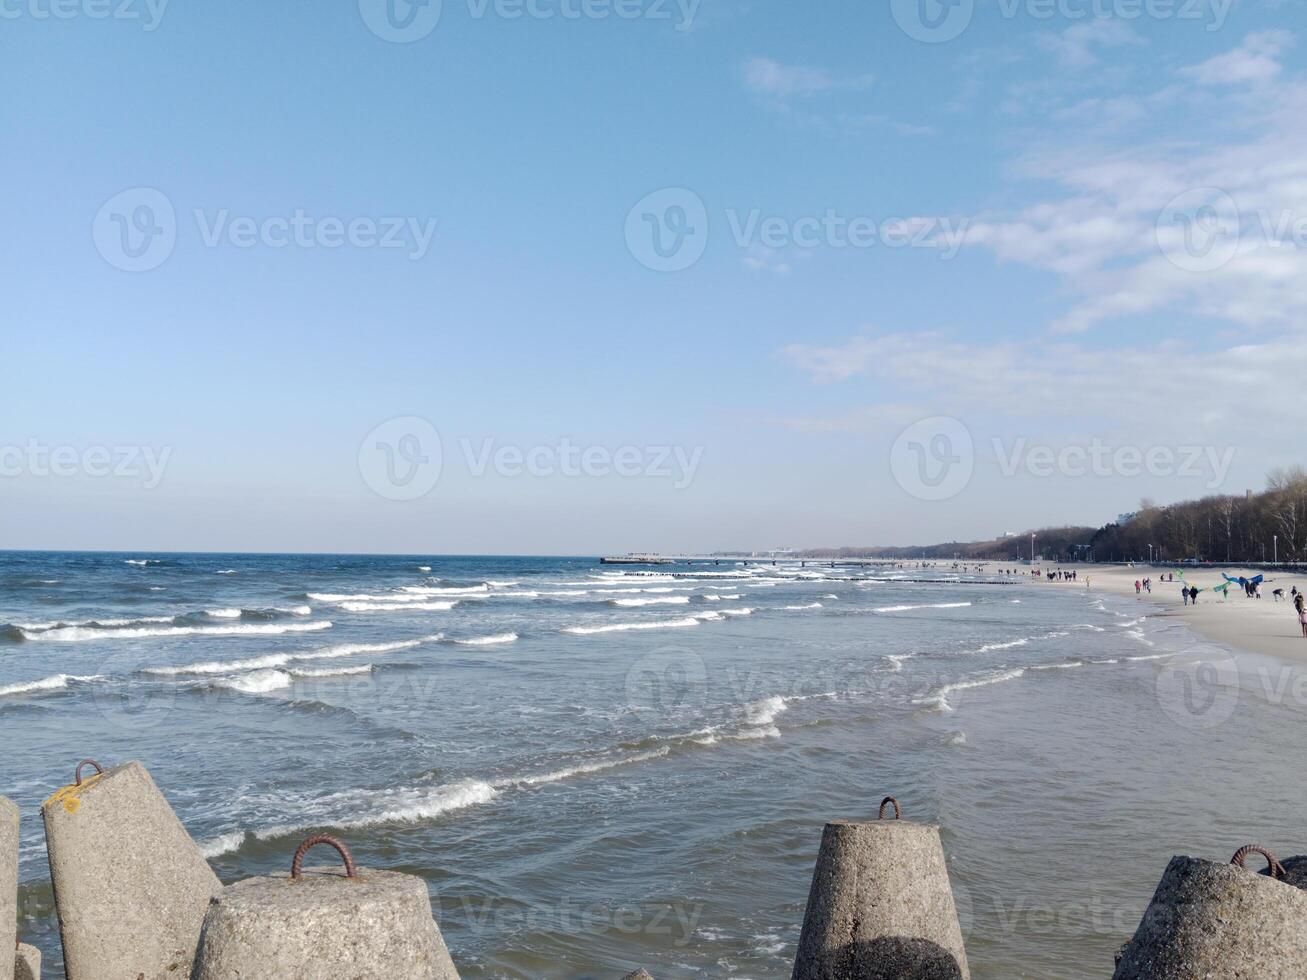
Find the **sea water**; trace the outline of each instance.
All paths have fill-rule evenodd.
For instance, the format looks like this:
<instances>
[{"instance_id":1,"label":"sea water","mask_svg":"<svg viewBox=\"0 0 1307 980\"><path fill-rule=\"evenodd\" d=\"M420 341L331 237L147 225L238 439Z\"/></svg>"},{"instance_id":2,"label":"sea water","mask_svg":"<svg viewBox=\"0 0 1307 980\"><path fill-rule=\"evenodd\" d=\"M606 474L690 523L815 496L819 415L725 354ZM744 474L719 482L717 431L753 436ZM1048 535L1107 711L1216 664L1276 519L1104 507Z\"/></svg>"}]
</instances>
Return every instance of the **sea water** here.
<instances>
[{"instance_id":1,"label":"sea water","mask_svg":"<svg viewBox=\"0 0 1307 980\"><path fill-rule=\"evenodd\" d=\"M317 830L342 836L361 864L421 874L463 977L614 978L640 965L668 977L788 977L824 820L870 818L885 794L897 796L907 818L940 824L974 977L1103 977L1134 928L1168 859L1178 852L1224 860L1246 842L1304 851L1302 758L1307 751L1307 684L1294 668L1202 644L1148 599L1103 597L1082 586L947 568L834 568L818 564L602 566L593 558L0 553L0 791L22 806L20 934L43 949L51 976L63 975L38 806L85 759L144 762L224 881L286 869L297 843Z\"/></svg>"}]
</instances>

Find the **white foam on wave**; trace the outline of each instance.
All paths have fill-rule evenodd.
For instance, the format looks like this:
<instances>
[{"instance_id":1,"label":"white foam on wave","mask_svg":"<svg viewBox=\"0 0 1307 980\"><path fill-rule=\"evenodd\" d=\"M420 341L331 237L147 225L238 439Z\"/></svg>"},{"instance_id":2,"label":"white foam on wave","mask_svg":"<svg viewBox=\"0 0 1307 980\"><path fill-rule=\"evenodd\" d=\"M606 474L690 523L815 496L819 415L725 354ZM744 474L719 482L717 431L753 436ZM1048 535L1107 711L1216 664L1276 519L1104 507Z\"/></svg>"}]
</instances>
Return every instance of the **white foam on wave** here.
<instances>
[{"instance_id":1,"label":"white foam on wave","mask_svg":"<svg viewBox=\"0 0 1307 980\"><path fill-rule=\"evenodd\" d=\"M432 570L432 566L422 565L417 566L418 571L425 573L430 573Z\"/></svg>"},{"instance_id":2,"label":"white foam on wave","mask_svg":"<svg viewBox=\"0 0 1307 980\"><path fill-rule=\"evenodd\" d=\"M102 628L71 626L52 629L32 635L32 639L66 642L75 642L99 639L193 636L274 635L292 632L309 632L331 628L333 624L328 620L297 624L245 624L226 626L195 626Z\"/></svg>"},{"instance_id":3,"label":"white foam on wave","mask_svg":"<svg viewBox=\"0 0 1307 980\"><path fill-rule=\"evenodd\" d=\"M638 607L658 605L679 605L688 604L691 599L687 596L666 596L662 597L606 599L610 604L620 607Z\"/></svg>"},{"instance_id":4,"label":"white foam on wave","mask_svg":"<svg viewBox=\"0 0 1307 980\"><path fill-rule=\"evenodd\" d=\"M222 677L212 683L217 686L249 694L261 694L289 687L292 683L292 676L283 670L265 669L233 677Z\"/></svg>"},{"instance_id":5,"label":"white foam on wave","mask_svg":"<svg viewBox=\"0 0 1307 980\"><path fill-rule=\"evenodd\" d=\"M890 613L911 611L927 609L949 609L970 607L972 602L957 602L955 603L943 603L912 605L899 605L873 608L874 613Z\"/></svg>"},{"instance_id":6,"label":"white foam on wave","mask_svg":"<svg viewBox=\"0 0 1307 980\"><path fill-rule=\"evenodd\" d=\"M745 617L753 614L754 609L750 607L742 607L733 609L724 609L720 610L720 615L731 617ZM706 616L710 615L715 618L717 613L703 614Z\"/></svg>"},{"instance_id":7,"label":"white foam on wave","mask_svg":"<svg viewBox=\"0 0 1307 980\"><path fill-rule=\"evenodd\" d=\"M782 611L800 611L824 608L823 603L819 602L799 605L790 605L779 607Z\"/></svg>"},{"instance_id":8,"label":"white foam on wave","mask_svg":"<svg viewBox=\"0 0 1307 980\"><path fill-rule=\"evenodd\" d=\"M705 594L701 597L705 600L714 602L726 600L738 600L743 597L739 592L734 594Z\"/></svg>"},{"instance_id":9,"label":"white foam on wave","mask_svg":"<svg viewBox=\"0 0 1307 980\"><path fill-rule=\"evenodd\" d=\"M519 639L519 634L512 632L477 637L454 639L450 642L460 645L477 646L497 645L511 643Z\"/></svg>"},{"instance_id":10,"label":"white foam on wave","mask_svg":"<svg viewBox=\"0 0 1307 980\"><path fill-rule=\"evenodd\" d=\"M206 610L204 614L211 618L224 619L239 618L242 614L242 610L238 608L223 608L221 609Z\"/></svg>"},{"instance_id":11,"label":"white foam on wave","mask_svg":"<svg viewBox=\"0 0 1307 980\"><path fill-rule=\"evenodd\" d=\"M1025 674L1027 668L1017 668L1000 673L967 681L961 681L944 685L927 697L913 702L919 704L934 707L942 711L952 712L956 708L948 701L948 695L956 692L1000 683L1019 678Z\"/></svg>"},{"instance_id":12,"label":"white foam on wave","mask_svg":"<svg viewBox=\"0 0 1307 980\"><path fill-rule=\"evenodd\" d=\"M497 580L489 579L485 584L494 588L506 588L518 585L520 580Z\"/></svg>"},{"instance_id":13,"label":"white foam on wave","mask_svg":"<svg viewBox=\"0 0 1307 980\"><path fill-rule=\"evenodd\" d=\"M61 674L52 675L35 681L16 683L0 687L0 697L12 696L45 692L65 689L74 683L91 683L105 679L100 675L88 675L84 676Z\"/></svg>"},{"instance_id":14,"label":"white foam on wave","mask_svg":"<svg viewBox=\"0 0 1307 980\"><path fill-rule=\"evenodd\" d=\"M206 840L198 844L201 854L207 859L211 859L226 853L235 852L243 845L246 835L244 831L235 831Z\"/></svg>"},{"instance_id":15,"label":"white foam on wave","mask_svg":"<svg viewBox=\"0 0 1307 980\"><path fill-rule=\"evenodd\" d=\"M134 559L127 559L124 563L135 566L146 566L152 564L160 564L162 560L154 559L142 559L138 560Z\"/></svg>"},{"instance_id":16,"label":"white foam on wave","mask_svg":"<svg viewBox=\"0 0 1307 980\"><path fill-rule=\"evenodd\" d=\"M339 607L346 611L353 612L399 612L422 611L447 611L453 609L457 603L456 601L426 602L361 602L348 601L339 603Z\"/></svg>"},{"instance_id":17,"label":"white foam on wave","mask_svg":"<svg viewBox=\"0 0 1307 980\"><path fill-rule=\"evenodd\" d=\"M979 654L1010 649L1026 646L1029 642L1029 638L1022 638L1011 641L987 644L973 651L968 651L973 654Z\"/></svg>"},{"instance_id":18,"label":"white foam on wave","mask_svg":"<svg viewBox=\"0 0 1307 980\"><path fill-rule=\"evenodd\" d=\"M325 678L341 676L350 676L366 674L371 674L375 669L373 663L355 666L313 668L292 666L288 671L292 676L298 678Z\"/></svg>"},{"instance_id":19,"label":"white foam on wave","mask_svg":"<svg viewBox=\"0 0 1307 980\"><path fill-rule=\"evenodd\" d=\"M489 591L489 586L484 584L474 586L462 587L446 587L406 586L401 588L401 592L407 595L432 596L449 596L482 594ZM396 597L403 601L404 595Z\"/></svg>"},{"instance_id":20,"label":"white foam on wave","mask_svg":"<svg viewBox=\"0 0 1307 980\"><path fill-rule=\"evenodd\" d=\"M143 673L169 676L218 674L282 666L295 662L342 658L365 654L387 653L412 648L428 642L437 642L443 638L443 633L417 639L384 643L374 643L340 644L311 651L274 654L244 660L199 662L181 666L144 668Z\"/></svg>"},{"instance_id":21,"label":"white foam on wave","mask_svg":"<svg viewBox=\"0 0 1307 980\"><path fill-rule=\"evenodd\" d=\"M514 785L533 786L551 784L581 775L587 775L665 756L670 752L670 747L661 747L657 749L622 757L602 760L589 763L582 763L551 772L528 776L512 778L498 781L492 785L497 788L506 788Z\"/></svg>"},{"instance_id":22,"label":"white foam on wave","mask_svg":"<svg viewBox=\"0 0 1307 980\"><path fill-rule=\"evenodd\" d=\"M702 617L688 617L683 619L628 623L616 623L594 626L574 626L562 628L561 632L573 635L594 635L617 632L693 627L700 624Z\"/></svg>"},{"instance_id":23,"label":"white foam on wave","mask_svg":"<svg viewBox=\"0 0 1307 980\"><path fill-rule=\"evenodd\" d=\"M226 575L237 574L237 571L233 569L225 569L223 570L218 570L215 574Z\"/></svg>"},{"instance_id":24,"label":"white foam on wave","mask_svg":"<svg viewBox=\"0 0 1307 980\"><path fill-rule=\"evenodd\" d=\"M479 780L465 780L433 788L403 788L379 791L365 794L369 802L380 805L380 809L348 819L338 825L345 827L360 827L392 822L414 822L435 817L453 811L491 802L500 794L490 783Z\"/></svg>"},{"instance_id":25,"label":"white foam on wave","mask_svg":"<svg viewBox=\"0 0 1307 980\"><path fill-rule=\"evenodd\" d=\"M889 655L884 658L892 664L892 669L896 672L902 671L903 662L916 656L915 652L910 654Z\"/></svg>"}]
</instances>

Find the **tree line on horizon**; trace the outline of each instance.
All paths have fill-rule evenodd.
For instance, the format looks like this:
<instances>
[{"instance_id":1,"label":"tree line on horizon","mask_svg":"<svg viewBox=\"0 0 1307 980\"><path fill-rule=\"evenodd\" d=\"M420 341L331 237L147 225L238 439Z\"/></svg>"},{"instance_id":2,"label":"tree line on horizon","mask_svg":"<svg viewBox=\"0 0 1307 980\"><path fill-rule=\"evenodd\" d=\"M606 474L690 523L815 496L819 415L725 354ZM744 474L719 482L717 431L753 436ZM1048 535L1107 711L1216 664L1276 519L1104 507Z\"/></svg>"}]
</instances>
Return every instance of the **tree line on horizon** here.
<instances>
[{"instance_id":1,"label":"tree line on horizon","mask_svg":"<svg viewBox=\"0 0 1307 980\"><path fill-rule=\"evenodd\" d=\"M1035 534L1034 554L1044 560L1116 562L1154 560L1173 562L1195 560L1216 563L1307 562L1307 468L1296 466L1271 471L1264 492L1241 495L1217 495L1160 506L1145 498L1137 511L1101 527L1073 526L1043 528L985 541L944 543L926 546L815 549L802 553L805 558L840 558L873 557L901 559L1028 560L1031 556L1031 533Z\"/></svg>"}]
</instances>

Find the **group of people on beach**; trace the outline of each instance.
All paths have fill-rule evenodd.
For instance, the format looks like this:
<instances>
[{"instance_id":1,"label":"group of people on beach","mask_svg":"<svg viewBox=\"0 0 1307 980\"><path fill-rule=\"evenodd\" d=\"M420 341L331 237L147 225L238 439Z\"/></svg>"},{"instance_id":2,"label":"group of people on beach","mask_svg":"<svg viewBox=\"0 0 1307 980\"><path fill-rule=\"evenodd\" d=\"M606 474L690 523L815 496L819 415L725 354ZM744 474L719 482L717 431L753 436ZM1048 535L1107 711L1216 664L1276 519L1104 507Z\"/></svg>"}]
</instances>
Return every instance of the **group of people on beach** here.
<instances>
[{"instance_id":1,"label":"group of people on beach","mask_svg":"<svg viewBox=\"0 0 1307 980\"><path fill-rule=\"evenodd\" d=\"M1151 578L1145 578L1142 580L1136 580L1134 584L1137 596L1141 594L1141 592L1146 592L1151 595Z\"/></svg>"}]
</instances>

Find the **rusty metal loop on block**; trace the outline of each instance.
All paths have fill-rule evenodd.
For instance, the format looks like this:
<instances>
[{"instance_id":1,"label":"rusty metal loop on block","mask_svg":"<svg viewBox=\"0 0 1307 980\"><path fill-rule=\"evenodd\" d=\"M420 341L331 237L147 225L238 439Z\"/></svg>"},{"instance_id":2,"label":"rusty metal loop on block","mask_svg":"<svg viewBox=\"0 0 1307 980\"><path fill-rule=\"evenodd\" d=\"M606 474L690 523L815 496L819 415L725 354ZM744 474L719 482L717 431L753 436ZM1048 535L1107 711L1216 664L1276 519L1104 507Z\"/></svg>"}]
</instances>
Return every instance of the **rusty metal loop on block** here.
<instances>
[{"instance_id":1,"label":"rusty metal loop on block","mask_svg":"<svg viewBox=\"0 0 1307 980\"><path fill-rule=\"evenodd\" d=\"M1239 849L1232 858L1230 863L1243 868L1245 864L1245 859L1251 854L1259 854L1267 860L1269 873L1272 878L1285 878L1287 874L1286 870L1269 850L1257 845L1248 845Z\"/></svg>"},{"instance_id":2,"label":"rusty metal loop on block","mask_svg":"<svg viewBox=\"0 0 1307 980\"><path fill-rule=\"evenodd\" d=\"M356 877L356 869L349 849L343 842L336 838L326 835L319 835L308 838L301 843L294 854L291 870L291 879L297 879L301 877L301 867L304 856L313 847L319 844L326 844L332 847L341 855L346 871L346 877L351 878Z\"/></svg>"},{"instance_id":3,"label":"rusty metal loop on block","mask_svg":"<svg viewBox=\"0 0 1307 980\"><path fill-rule=\"evenodd\" d=\"M76 785L81 785L83 781L82 776L82 771L87 765L94 766L97 774L103 774L104 770L99 763L91 759L84 759L77 766L75 772L75 781Z\"/></svg>"},{"instance_id":4,"label":"rusty metal loop on block","mask_svg":"<svg viewBox=\"0 0 1307 980\"><path fill-rule=\"evenodd\" d=\"M879 806L878 819L884 819L887 806L892 805L894 812L894 819L901 819L901 810L898 802L893 796L886 796Z\"/></svg>"}]
</instances>

